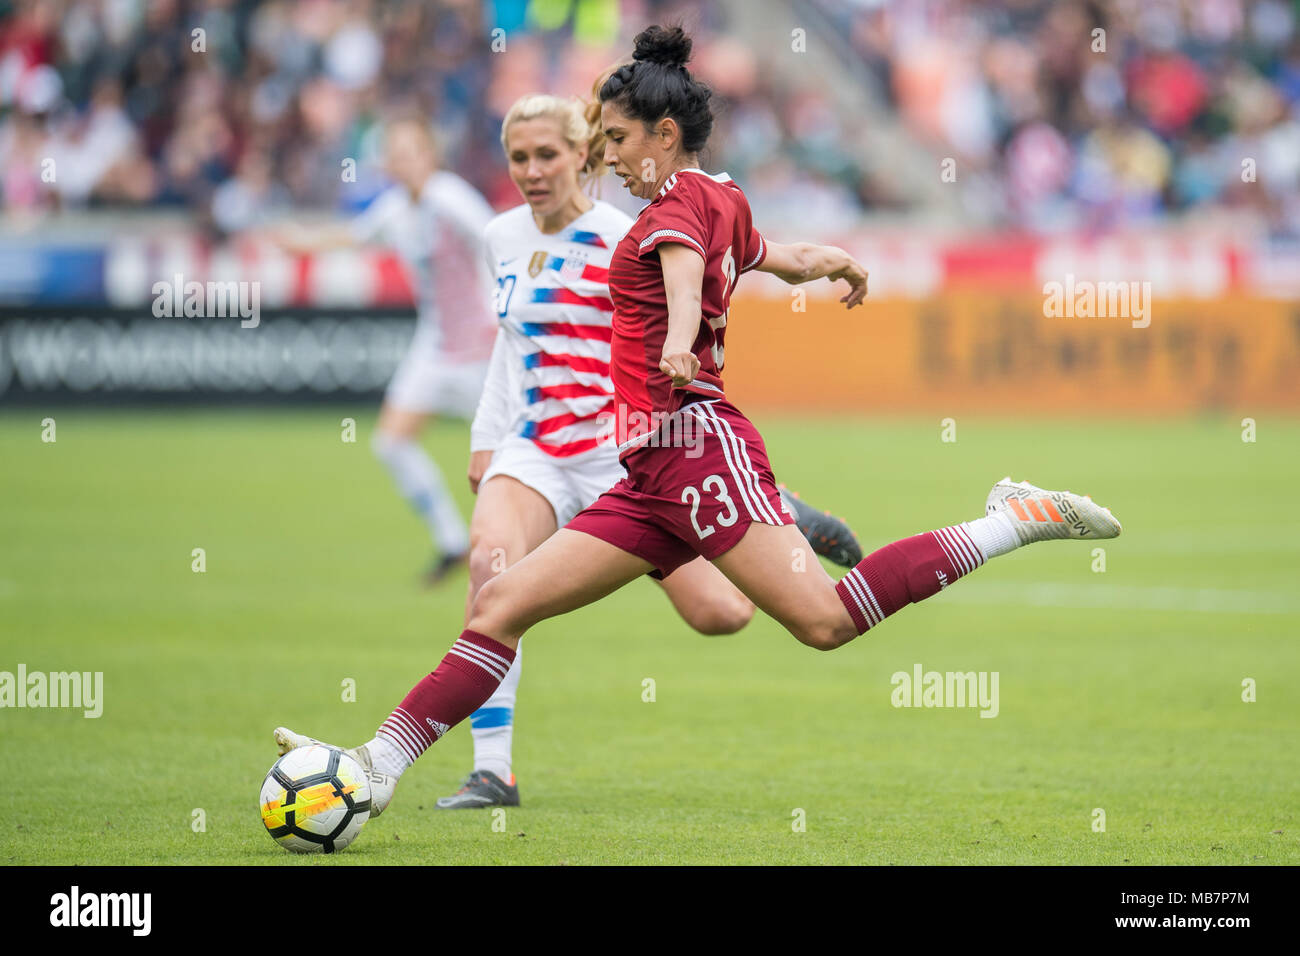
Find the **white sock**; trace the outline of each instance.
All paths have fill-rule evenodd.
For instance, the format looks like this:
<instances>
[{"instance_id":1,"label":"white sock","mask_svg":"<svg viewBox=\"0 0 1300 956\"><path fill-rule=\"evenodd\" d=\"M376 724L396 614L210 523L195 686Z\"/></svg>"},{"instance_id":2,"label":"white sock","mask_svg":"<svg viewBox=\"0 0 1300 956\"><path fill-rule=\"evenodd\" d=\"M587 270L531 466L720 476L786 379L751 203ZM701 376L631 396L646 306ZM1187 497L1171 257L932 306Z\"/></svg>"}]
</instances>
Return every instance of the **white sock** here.
<instances>
[{"instance_id":1,"label":"white sock","mask_svg":"<svg viewBox=\"0 0 1300 956\"><path fill-rule=\"evenodd\" d=\"M489 770L509 785L512 775L513 714L521 672L521 651L520 647L504 679L490 698L470 717L474 747L474 770Z\"/></svg>"},{"instance_id":2,"label":"white sock","mask_svg":"<svg viewBox=\"0 0 1300 956\"><path fill-rule=\"evenodd\" d=\"M988 559L1005 554L1018 548L1020 544L1011 518L1000 511L962 524L974 543Z\"/></svg>"},{"instance_id":3,"label":"white sock","mask_svg":"<svg viewBox=\"0 0 1300 956\"><path fill-rule=\"evenodd\" d=\"M375 454L388 468L400 493L424 520L439 551L444 554L462 554L469 546L468 530L445 484L438 468L419 443L413 440L397 438L377 431L372 438L372 448Z\"/></svg>"},{"instance_id":4,"label":"white sock","mask_svg":"<svg viewBox=\"0 0 1300 956\"><path fill-rule=\"evenodd\" d=\"M391 774L399 778L413 763L402 749L385 737L377 735L365 744L369 752L375 769L385 773Z\"/></svg>"}]
</instances>

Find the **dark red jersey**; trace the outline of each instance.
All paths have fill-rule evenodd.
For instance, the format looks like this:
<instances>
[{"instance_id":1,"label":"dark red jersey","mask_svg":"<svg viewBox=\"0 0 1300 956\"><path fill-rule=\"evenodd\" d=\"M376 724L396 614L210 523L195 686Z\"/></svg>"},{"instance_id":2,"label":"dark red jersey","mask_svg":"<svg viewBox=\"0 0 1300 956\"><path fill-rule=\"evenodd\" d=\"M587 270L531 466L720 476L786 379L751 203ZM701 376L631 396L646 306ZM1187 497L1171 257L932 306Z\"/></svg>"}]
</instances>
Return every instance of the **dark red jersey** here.
<instances>
[{"instance_id":1,"label":"dark red jersey","mask_svg":"<svg viewBox=\"0 0 1300 956\"><path fill-rule=\"evenodd\" d=\"M724 341L729 303L738 275L761 264L766 252L765 242L753 226L749 203L740 188L724 173L712 176L696 168L673 174L618 243L609 268L609 289L614 308L611 350L611 377L622 423L617 441L624 452L640 443L636 440L658 427L662 417L680 407L687 397L683 391L716 399L723 396ZM668 327L667 299L657 247L664 242L681 243L703 255L705 262L701 301L701 322L692 347L701 364L696 380L678 390L659 366Z\"/></svg>"}]
</instances>

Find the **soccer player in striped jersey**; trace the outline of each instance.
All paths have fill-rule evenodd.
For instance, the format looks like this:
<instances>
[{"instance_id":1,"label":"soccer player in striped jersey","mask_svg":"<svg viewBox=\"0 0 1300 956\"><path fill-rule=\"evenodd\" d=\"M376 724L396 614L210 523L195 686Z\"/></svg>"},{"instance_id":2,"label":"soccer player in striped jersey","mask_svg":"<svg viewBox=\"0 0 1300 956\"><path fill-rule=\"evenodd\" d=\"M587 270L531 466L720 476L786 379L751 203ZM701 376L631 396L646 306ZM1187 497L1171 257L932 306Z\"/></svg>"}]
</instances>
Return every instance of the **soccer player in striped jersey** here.
<instances>
[{"instance_id":1,"label":"soccer player in striped jersey","mask_svg":"<svg viewBox=\"0 0 1300 956\"><path fill-rule=\"evenodd\" d=\"M388 469L398 490L427 526L437 553L424 578L433 585L468 558L469 533L438 467L419 443L419 435L437 412L468 420L476 411L496 331L489 300L492 280L483 255L483 231L494 214L486 200L457 174L438 169L436 149L429 125L419 118L401 118L390 123L385 130L385 167L394 184L375 198L365 210L346 226L309 230L291 227L277 231L274 238L293 252L316 252L378 241L392 246L406 264L413 284L418 317L414 336L388 387L371 444L373 451Z\"/></svg>"},{"instance_id":2,"label":"soccer player in striped jersey","mask_svg":"<svg viewBox=\"0 0 1300 956\"><path fill-rule=\"evenodd\" d=\"M647 573L666 578L699 555L707 558L756 605L782 624L798 642L821 651L840 648L910 604L923 601L998 556L1035 542L1066 537L1086 541L1116 537L1122 529L1112 513L1086 497L1004 480L994 484L980 517L894 542L866 556L836 583L816 561L801 570L789 558L807 544L784 511L760 433L725 396L722 374L731 293L741 273L758 268L792 283L845 280L850 289L840 300L850 309L863 302L868 274L847 252L831 246L770 243L754 228L745 194L726 174L708 175L697 163L712 126L709 91L687 71L691 42L680 28L651 27L637 36L633 61L614 70L599 89L606 161L634 195L652 200L616 247L608 273L615 312L610 366L617 402L629 426L618 438L627 476L524 558L484 584L477 594L467 625L436 669L418 682L367 742L349 751L369 770L374 814L388 807L400 776L425 749L484 703L508 673L521 636L536 623L594 602ZM274 736L282 753L313 740L280 727Z\"/></svg>"},{"instance_id":3,"label":"soccer player in striped jersey","mask_svg":"<svg viewBox=\"0 0 1300 956\"><path fill-rule=\"evenodd\" d=\"M537 93L517 100L504 118L501 138L512 177L525 203L492 219L486 230L487 255L496 275L496 310L500 325L485 387L471 431L470 484L478 496L471 522L470 587L467 614L479 587L525 555L626 475L613 441L614 393L609 374L612 307L607 279L610 257L633 219L608 203L588 198L582 186L600 168L603 136L595 125L599 106L587 116L580 102ZM519 804L519 790L512 771L513 722L521 659L517 654L507 676L484 706L471 715L475 766L457 793L437 801L439 809L457 809ZM752 618L754 605L703 558L688 563L659 582L679 613L696 631L712 635L736 632ZM852 532L842 523L792 500L814 527L809 534L836 544L813 548L850 567L862 556Z\"/></svg>"}]
</instances>

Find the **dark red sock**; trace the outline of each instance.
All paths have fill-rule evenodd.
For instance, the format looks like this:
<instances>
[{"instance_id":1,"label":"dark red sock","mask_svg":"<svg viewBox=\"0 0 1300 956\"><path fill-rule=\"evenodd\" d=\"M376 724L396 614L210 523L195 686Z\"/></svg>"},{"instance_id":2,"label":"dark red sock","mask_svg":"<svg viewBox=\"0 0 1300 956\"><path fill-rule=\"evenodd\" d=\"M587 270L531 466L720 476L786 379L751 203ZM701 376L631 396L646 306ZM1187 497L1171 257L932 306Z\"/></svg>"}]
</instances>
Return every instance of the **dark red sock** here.
<instances>
[{"instance_id":1,"label":"dark red sock","mask_svg":"<svg viewBox=\"0 0 1300 956\"><path fill-rule=\"evenodd\" d=\"M515 657L515 651L491 638L467 629L463 632L436 669L414 686L377 732L402 750L412 762L445 733L484 704L501 683Z\"/></svg>"},{"instance_id":2,"label":"dark red sock","mask_svg":"<svg viewBox=\"0 0 1300 956\"><path fill-rule=\"evenodd\" d=\"M908 604L918 602L934 594L984 563L985 557L961 525L916 535L887 545L864 558L837 583L836 590L861 634Z\"/></svg>"}]
</instances>

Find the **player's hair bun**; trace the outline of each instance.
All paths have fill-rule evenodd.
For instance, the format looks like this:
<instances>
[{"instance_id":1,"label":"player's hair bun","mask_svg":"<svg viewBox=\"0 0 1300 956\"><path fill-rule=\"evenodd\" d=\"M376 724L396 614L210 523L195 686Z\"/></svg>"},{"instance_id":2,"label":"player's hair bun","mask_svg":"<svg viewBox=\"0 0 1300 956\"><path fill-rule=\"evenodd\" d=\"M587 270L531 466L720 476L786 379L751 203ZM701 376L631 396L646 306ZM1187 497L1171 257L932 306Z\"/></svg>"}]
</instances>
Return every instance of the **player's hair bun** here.
<instances>
[{"instance_id":1,"label":"player's hair bun","mask_svg":"<svg viewBox=\"0 0 1300 956\"><path fill-rule=\"evenodd\" d=\"M692 41L680 25L665 27L653 24L635 37L633 57L634 61L642 61L672 66L684 67L691 57Z\"/></svg>"},{"instance_id":2,"label":"player's hair bun","mask_svg":"<svg viewBox=\"0 0 1300 956\"><path fill-rule=\"evenodd\" d=\"M634 61L611 67L599 82L597 97L601 103L615 103L629 116L640 120L648 127L665 117L673 118L680 126L682 148L688 154L696 154L706 146L713 124L713 118L709 103L712 94L707 85L694 78L686 67L691 55L692 41L679 23L668 26L651 25L635 37Z\"/></svg>"}]
</instances>

